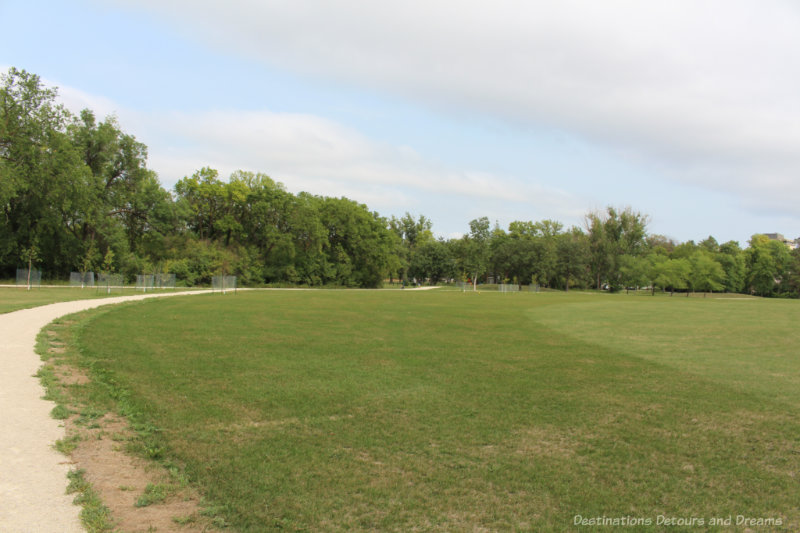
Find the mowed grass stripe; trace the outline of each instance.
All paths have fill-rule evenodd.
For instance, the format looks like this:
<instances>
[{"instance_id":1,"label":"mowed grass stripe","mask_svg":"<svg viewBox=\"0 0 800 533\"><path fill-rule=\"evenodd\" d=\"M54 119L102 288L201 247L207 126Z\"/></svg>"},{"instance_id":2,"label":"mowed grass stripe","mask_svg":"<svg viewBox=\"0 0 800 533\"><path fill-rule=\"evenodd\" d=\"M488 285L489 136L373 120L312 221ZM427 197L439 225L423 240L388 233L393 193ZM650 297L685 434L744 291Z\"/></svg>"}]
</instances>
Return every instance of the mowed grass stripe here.
<instances>
[{"instance_id":1,"label":"mowed grass stripe","mask_svg":"<svg viewBox=\"0 0 800 533\"><path fill-rule=\"evenodd\" d=\"M269 528L344 530L474 529L561 531L572 527L573 515L782 516L786 524L798 524L796 473L800 464L800 435L796 407L738 383L732 386L719 379L568 334L569 312L545 325L540 319L560 309L590 305L598 296L551 294L489 294L320 291L316 292L260 292L173 299L126 306L99 314L79 333L84 355L100 374L130 392L130 401L163 431L170 455L186 463L190 476L240 531L257 531ZM663 314L678 321L682 303L660 298ZM737 327L731 324L730 344L736 344ZM601 300L613 310L619 300ZM761 311L781 313L780 306Z\"/></svg>"},{"instance_id":2,"label":"mowed grass stripe","mask_svg":"<svg viewBox=\"0 0 800 533\"><path fill-rule=\"evenodd\" d=\"M748 299L740 300L724 299L708 300L696 299L630 298L621 295L584 302L548 307L544 313L541 308L528 310L528 316L538 323L552 328L563 334L667 365L680 370L704 376L741 389L744 393L758 391L793 405L800 405L800 332L800 302L793 300Z\"/></svg>"}]
</instances>

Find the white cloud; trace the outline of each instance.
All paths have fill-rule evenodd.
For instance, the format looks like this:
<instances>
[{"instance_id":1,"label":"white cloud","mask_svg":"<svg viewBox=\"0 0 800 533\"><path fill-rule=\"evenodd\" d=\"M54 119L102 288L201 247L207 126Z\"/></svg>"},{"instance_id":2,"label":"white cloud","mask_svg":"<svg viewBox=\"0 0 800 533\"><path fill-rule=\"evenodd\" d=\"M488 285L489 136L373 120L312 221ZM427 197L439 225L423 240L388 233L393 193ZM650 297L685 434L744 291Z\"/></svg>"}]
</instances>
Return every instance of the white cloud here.
<instances>
[{"instance_id":1,"label":"white cloud","mask_svg":"<svg viewBox=\"0 0 800 533\"><path fill-rule=\"evenodd\" d=\"M536 205L561 206L564 210L575 199L566 192L524 182L515 178L480 172L454 169L424 158L407 146L393 146L373 141L357 131L318 116L262 111L211 111L203 112L162 114L152 118L152 129L161 138L151 153L154 167L182 169L181 173L164 177L171 182L194 169L186 166L189 161L204 161L226 174L240 168L269 172L275 180L284 181L291 190L307 190L312 193L351 196L365 202L368 196L382 206L409 203L409 194L397 191L407 190L425 193L500 200ZM181 150L177 144L183 144L187 147Z\"/></svg>"},{"instance_id":2,"label":"white cloud","mask_svg":"<svg viewBox=\"0 0 800 533\"><path fill-rule=\"evenodd\" d=\"M101 96L90 94L70 86L61 86L56 82L46 79L42 79L42 83L46 86L54 87L58 87L58 98L65 107L77 115L81 110L86 109L92 110L98 120L111 116L117 116L119 108L112 100Z\"/></svg>"},{"instance_id":3,"label":"white cloud","mask_svg":"<svg viewBox=\"0 0 800 533\"><path fill-rule=\"evenodd\" d=\"M632 157L657 162L672 179L710 189L738 193L743 204L785 211L800 203L800 183L793 170L800 167L800 31L800 10L794 2L775 0L757 2L721 0L657 2L570 0L559 2L498 0L494 2L410 0L398 4L355 0L335 2L219 1L123 2L139 9L141 5L172 20L184 34L291 71L388 92L440 109L461 112L465 109L524 124L543 124L573 132ZM375 150L352 138L344 145L326 145L326 136L318 141L307 137L317 156L344 160ZM369 174L389 177L367 164L352 167L355 176Z\"/></svg>"}]
</instances>

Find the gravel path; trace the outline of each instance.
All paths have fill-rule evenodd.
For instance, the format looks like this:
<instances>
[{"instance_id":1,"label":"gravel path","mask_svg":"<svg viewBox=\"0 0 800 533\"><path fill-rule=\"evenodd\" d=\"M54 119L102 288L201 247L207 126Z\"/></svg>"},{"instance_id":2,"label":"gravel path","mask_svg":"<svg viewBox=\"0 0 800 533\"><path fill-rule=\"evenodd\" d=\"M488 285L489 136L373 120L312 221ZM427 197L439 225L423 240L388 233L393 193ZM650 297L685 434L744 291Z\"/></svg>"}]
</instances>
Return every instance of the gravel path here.
<instances>
[{"instance_id":1,"label":"gravel path","mask_svg":"<svg viewBox=\"0 0 800 533\"><path fill-rule=\"evenodd\" d=\"M73 496L65 494L67 483L66 475L70 468L69 459L52 449L51 445L65 434L63 427L48 414L55 404L41 399L44 392L37 378L33 377L42 363L39 356L34 352L35 339L39 331L50 322L61 316L95 307L145 298L205 293L210 291L190 291L185 292L143 295L58 303L0 315L0 531L5 533L18 532L22 533L83 532L78 516L80 508L72 504Z\"/></svg>"}]
</instances>

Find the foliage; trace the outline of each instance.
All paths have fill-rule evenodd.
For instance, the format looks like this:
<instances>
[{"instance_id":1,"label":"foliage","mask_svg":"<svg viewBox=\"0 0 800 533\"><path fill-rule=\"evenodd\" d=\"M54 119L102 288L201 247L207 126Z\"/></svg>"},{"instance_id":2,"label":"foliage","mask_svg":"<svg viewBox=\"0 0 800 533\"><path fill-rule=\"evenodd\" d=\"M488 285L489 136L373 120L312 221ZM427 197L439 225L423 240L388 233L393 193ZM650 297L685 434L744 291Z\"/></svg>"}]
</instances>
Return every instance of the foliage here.
<instances>
[{"instance_id":1,"label":"foliage","mask_svg":"<svg viewBox=\"0 0 800 533\"><path fill-rule=\"evenodd\" d=\"M662 235L647 235L648 216L626 207L586 213L585 227L566 230L558 220L512 221L506 231L483 216L472 220L463 238L435 239L431 220L423 215L385 218L352 200L288 192L283 184L262 173L235 171L225 180L216 169L204 167L178 181L173 191L165 190L147 164L147 147L122 129L114 116L98 119L88 108L73 116L57 102L57 90L43 86L38 76L12 67L0 80L0 278L13 278L16 267L36 265L53 278L66 277L72 270L118 272L129 282L142 273L174 273L180 285L209 284L212 276L225 273L238 276L240 285L282 284L312 286L379 287L385 279L414 280L421 283L471 279L475 289L481 281L529 283L565 290L573 287L617 290L648 285L654 289L747 292L764 296L800 296L800 263L782 243L755 234L743 251L736 242L719 243L712 235L699 242L677 243Z\"/></svg>"},{"instance_id":2,"label":"foliage","mask_svg":"<svg viewBox=\"0 0 800 533\"><path fill-rule=\"evenodd\" d=\"M389 224L390 229L397 238L395 262L392 274L396 274L401 280L405 280L407 276L423 280L433 278L433 282L443 276L441 270L446 263L440 249L430 244L435 242L432 231L432 222L422 215L416 220L411 214L407 213L401 218L391 217ZM435 265L430 261L437 261Z\"/></svg>"},{"instance_id":3,"label":"foliage","mask_svg":"<svg viewBox=\"0 0 800 533\"><path fill-rule=\"evenodd\" d=\"M637 256L646 249L646 228L648 217L629 208L620 210L613 207L608 207L605 212L592 212L586 215L585 222L589 237L590 253L590 268L596 282L596 286L599 290L605 282L611 289L619 289L624 285L621 278L620 259L624 255Z\"/></svg>"},{"instance_id":4,"label":"foliage","mask_svg":"<svg viewBox=\"0 0 800 533\"><path fill-rule=\"evenodd\" d=\"M752 236L749 247L745 254L745 261L747 272L745 280L747 285L753 293L763 296L769 296L786 289L782 285L783 278L787 274L791 277L789 270L791 263L791 257L789 251L783 243L768 239L765 235L757 234Z\"/></svg>"},{"instance_id":5,"label":"foliage","mask_svg":"<svg viewBox=\"0 0 800 533\"><path fill-rule=\"evenodd\" d=\"M690 260L691 269L689 276L689 282L692 290L705 292L710 291L721 291L724 286L725 273L720 264L714 260L710 251L701 248L691 255Z\"/></svg>"},{"instance_id":6,"label":"foliage","mask_svg":"<svg viewBox=\"0 0 800 533\"><path fill-rule=\"evenodd\" d=\"M636 289L648 282L648 271L650 265L648 259L642 256L626 255L621 256L618 260L619 276L619 280L626 289L632 288Z\"/></svg>"}]
</instances>

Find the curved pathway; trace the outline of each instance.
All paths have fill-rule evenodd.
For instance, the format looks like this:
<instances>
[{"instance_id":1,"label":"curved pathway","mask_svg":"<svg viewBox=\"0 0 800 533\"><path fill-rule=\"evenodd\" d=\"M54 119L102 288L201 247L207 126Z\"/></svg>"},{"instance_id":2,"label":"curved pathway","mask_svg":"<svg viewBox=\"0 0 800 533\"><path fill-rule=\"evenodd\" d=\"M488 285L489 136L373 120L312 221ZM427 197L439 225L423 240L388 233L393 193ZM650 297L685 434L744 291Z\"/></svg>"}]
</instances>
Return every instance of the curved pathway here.
<instances>
[{"instance_id":1,"label":"curved pathway","mask_svg":"<svg viewBox=\"0 0 800 533\"><path fill-rule=\"evenodd\" d=\"M144 295L64 302L4 314L0 314L0 531L32 533L39 532L83 532L78 516L81 508L72 504L73 496L64 494L67 484L66 475L70 468L69 459L52 449L52 443L65 436L63 426L49 415L54 403L42 400L44 391L34 374L43 363L34 350L36 336L43 327L60 316L105 305L148 298L207 293L211 291L189 291L183 292Z\"/></svg>"}]
</instances>

